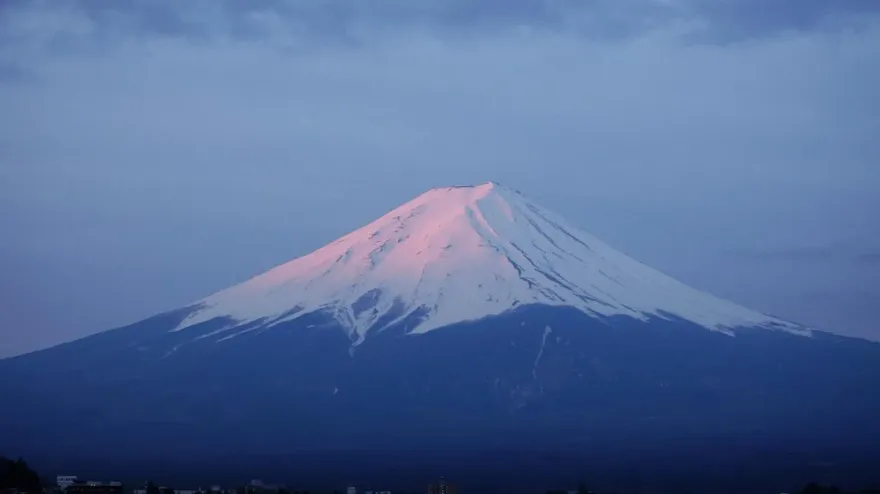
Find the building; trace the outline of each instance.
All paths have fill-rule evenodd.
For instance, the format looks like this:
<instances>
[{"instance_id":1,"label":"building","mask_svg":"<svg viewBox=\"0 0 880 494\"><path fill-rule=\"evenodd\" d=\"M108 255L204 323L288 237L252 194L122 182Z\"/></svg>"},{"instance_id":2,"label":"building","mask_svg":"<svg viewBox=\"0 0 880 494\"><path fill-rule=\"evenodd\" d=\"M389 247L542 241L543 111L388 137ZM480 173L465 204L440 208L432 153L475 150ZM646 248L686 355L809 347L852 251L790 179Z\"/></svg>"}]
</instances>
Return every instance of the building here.
<instances>
[{"instance_id":1,"label":"building","mask_svg":"<svg viewBox=\"0 0 880 494\"><path fill-rule=\"evenodd\" d=\"M458 494L458 487L453 484L448 483L445 479L441 478L438 482L428 485L428 494Z\"/></svg>"},{"instance_id":2,"label":"building","mask_svg":"<svg viewBox=\"0 0 880 494\"><path fill-rule=\"evenodd\" d=\"M287 490L285 486L280 484L268 484L259 479L255 479L245 486L245 494L261 494L276 493L283 490ZM213 486L212 488L212 492L217 492Z\"/></svg>"},{"instance_id":3,"label":"building","mask_svg":"<svg viewBox=\"0 0 880 494\"><path fill-rule=\"evenodd\" d=\"M56 484L59 490L63 490L70 485L77 481L77 476L64 475L60 475L56 477Z\"/></svg>"},{"instance_id":4,"label":"building","mask_svg":"<svg viewBox=\"0 0 880 494\"><path fill-rule=\"evenodd\" d=\"M87 481L75 481L67 486L64 490L64 494L124 494L123 483L113 481L109 482Z\"/></svg>"},{"instance_id":5,"label":"building","mask_svg":"<svg viewBox=\"0 0 880 494\"><path fill-rule=\"evenodd\" d=\"M159 487L159 492L162 494L198 494L203 491L196 489L172 489L165 487ZM144 488L139 488L131 491L131 494L147 494L147 490Z\"/></svg>"}]
</instances>

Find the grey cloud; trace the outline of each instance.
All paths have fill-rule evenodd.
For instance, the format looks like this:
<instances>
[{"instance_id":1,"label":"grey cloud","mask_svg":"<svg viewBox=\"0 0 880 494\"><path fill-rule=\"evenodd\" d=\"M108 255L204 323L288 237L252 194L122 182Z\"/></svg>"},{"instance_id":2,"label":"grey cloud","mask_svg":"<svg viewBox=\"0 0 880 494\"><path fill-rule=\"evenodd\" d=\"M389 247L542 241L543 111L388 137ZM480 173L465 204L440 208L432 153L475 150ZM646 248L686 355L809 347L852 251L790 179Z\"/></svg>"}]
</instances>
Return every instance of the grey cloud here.
<instances>
[{"instance_id":1,"label":"grey cloud","mask_svg":"<svg viewBox=\"0 0 880 494\"><path fill-rule=\"evenodd\" d=\"M709 20L713 29L721 36L737 39L758 35L765 35L791 31L806 31L820 29L846 28L859 24L860 17L867 15L876 15L880 10L880 2L873 0L852 0L840 1L818 0L686 0L682 3L699 17Z\"/></svg>"},{"instance_id":2,"label":"grey cloud","mask_svg":"<svg viewBox=\"0 0 880 494\"><path fill-rule=\"evenodd\" d=\"M36 74L21 64L16 62L12 62L0 60L0 84L15 84L32 83L37 80Z\"/></svg>"},{"instance_id":3,"label":"grey cloud","mask_svg":"<svg viewBox=\"0 0 880 494\"><path fill-rule=\"evenodd\" d=\"M821 246L798 246L785 248L758 250L743 250L730 253L733 257L745 261L770 262L783 261L809 263L843 262L850 263L875 263L880 262L880 251L866 250L858 245L848 244L836 244Z\"/></svg>"},{"instance_id":4,"label":"grey cloud","mask_svg":"<svg viewBox=\"0 0 880 494\"><path fill-rule=\"evenodd\" d=\"M800 246L781 249L749 251L740 251L731 254L742 260L753 261L779 261L818 262L826 262L840 258L842 253L838 248L826 246Z\"/></svg>"},{"instance_id":5,"label":"grey cloud","mask_svg":"<svg viewBox=\"0 0 880 494\"><path fill-rule=\"evenodd\" d=\"M880 263L880 252L870 252L868 253L864 253L859 256L859 260L864 263L872 264L876 263Z\"/></svg>"},{"instance_id":6,"label":"grey cloud","mask_svg":"<svg viewBox=\"0 0 880 494\"><path fill-rule=\"evenodd\" d=\"M880 14L880 2L869 0L832 1L824 0L434 0L270 0L259 2L239 0L77 0L62 3L45 0L31 4L18 1L5 8L6 13L29 8L83 16L89 23L89 31L99 39L135 36L167 36L200 39L229 36L239 39L260 39L282 34L299 38L301 42L318 39L322 42L358 42L359 37L399 30L422 29L459 32L484 32L497 28L563 31L594 39L618 39L641 34L652 29L688 25L690 39L704 41L734 41L788 32L845 28L857 25L862 16ZM68 47L82 42L65 33L58 33L54 45Z\"/></svg>"}]
</instances>

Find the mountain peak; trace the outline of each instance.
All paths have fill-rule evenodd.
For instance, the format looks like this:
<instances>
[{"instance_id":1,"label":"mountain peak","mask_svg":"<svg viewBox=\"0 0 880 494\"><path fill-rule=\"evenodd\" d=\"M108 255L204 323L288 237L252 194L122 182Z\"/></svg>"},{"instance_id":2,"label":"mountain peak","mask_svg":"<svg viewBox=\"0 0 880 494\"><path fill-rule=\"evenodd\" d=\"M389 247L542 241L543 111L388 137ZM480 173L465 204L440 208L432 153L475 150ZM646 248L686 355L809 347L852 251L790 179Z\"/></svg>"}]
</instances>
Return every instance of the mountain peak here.
<instances>
[{"instance_id":1,"label":"mountain peak","mask_svg":"<svg viewBox=\"0 0 880 494\"><path fill-rule=\"evenodd\" d=\"M443 187L436 187L429 190L442 190L465 189L477 189L486 191L497 188L502 189L506 189L503 185L498 182L494 181L489 181L478 184L458 185L454 185Z\"/></svg>"},{"instance_id":2,"label":"mountain peak","mask_svg":"<svg viewBox=\"0 0 880 494\"><path fill-rule=\"evenodd\" d=\"M423 194L441 194L445 192L455 192L468 191L475 194L486 195L486 194L497 193L517 195L522 195L519 191L509 188L498 182L494 181L489 181L478 184L464 185L454 185L432 188Z\"/></svg>"},{"instance_id":3,"label":"mountain peak","mask_svg":"<svg viewBox=\"0 0 880 494\"><path fill-rule=\"evenodd\" d=\"M464 204L469 201L481 199L493 194L508 195L518 195L518 192L512 190L494 181L490 181L472 185L454 185L432 188L418 196L409 202L400 206L405 207L413 203L420 203L431 200L438 200L442 198Z\"/></svg>"},{"instance_id":4,"label":"mountain peak","mask_svg":"<svg viewBox=\"0 0 880 494\"><path fill-rule=\"evenodd\" d=\"M328 311L359 342L368 334L407 320L411 333L421 333L459 322L500 314L524 305L572 306L594 317L627 316L639 319L677 317L712 330L728 332L736 328L762 326L807 333L803 328L735 305L691 288L620 253L517 192L492 181L477 185L437 188L429 190L374 221L317 250L196 303L199 308L176 329L180 330L222 316L239 323L260 320L270 326L319 310Z\"/></svg>"}]
</instances>

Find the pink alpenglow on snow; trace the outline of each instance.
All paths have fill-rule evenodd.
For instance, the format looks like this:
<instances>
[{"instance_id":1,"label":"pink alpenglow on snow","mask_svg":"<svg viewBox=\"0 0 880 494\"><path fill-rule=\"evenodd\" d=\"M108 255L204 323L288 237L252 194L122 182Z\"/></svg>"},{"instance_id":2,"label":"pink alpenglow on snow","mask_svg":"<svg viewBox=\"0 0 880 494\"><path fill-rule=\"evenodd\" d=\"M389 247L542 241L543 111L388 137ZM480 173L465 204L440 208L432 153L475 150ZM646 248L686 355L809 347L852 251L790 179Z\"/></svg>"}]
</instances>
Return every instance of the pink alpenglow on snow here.
<instances>
[{"instance_id":1,"label":"pink alpenglow on snow","mask_svg":"<svg viewBox=\"0 0 880 494\"><path fill-rule=\"evenodd\" d=\"M621 253L511 189L491 182L476 186L437 188L426 192L367 225L315 251L197 302L201 308L176 327L175 332L218 317L230 318L236 325L262 319L271 326L319 310L327 310L360 343L381 319L385 328L419 310L427 315L409 331L417 335L463 321L476 320L530 304L573 307L594 316L629 316L637 319L678 317L703 327L732 334L737 327L765 327L809 335L811 330L737 305L692 288ZM370 299L370 310L356 310L358 300ZM385 314L398 314L392 321Z\"/></svg>"}]
</instances>

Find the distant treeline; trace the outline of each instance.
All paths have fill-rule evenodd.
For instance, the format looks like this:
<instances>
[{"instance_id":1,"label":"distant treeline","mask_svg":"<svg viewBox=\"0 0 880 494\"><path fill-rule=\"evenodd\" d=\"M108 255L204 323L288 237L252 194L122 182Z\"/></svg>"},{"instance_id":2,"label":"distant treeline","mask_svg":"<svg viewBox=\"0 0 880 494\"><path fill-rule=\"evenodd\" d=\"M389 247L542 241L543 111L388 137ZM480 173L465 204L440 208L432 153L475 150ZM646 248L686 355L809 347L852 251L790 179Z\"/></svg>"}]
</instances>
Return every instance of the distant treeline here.
<instances>
[{"instance_id":1,"label":"distant treeline","mask_svg":"<svg viewBox=\"0 0 880 494\"><path fill-rule=\"evenodd\" d=\"M880 494L880 488L865 489L857 491L846 491L841 489L836 486L827 486L814 483L810 483L803 488L800 492L800 494Z\"/></svg>"},{"instance_id":2,"label":"distant treeline","mask_svg":"<svg viewBox=\"0 0 880 494\"><path fill-rule=\"evenodd\" d=\"M830 485L823 485L815 483L809 483L800 490L792 494L880 494L880 488L865 489L859 490L844 490L836 486ZM570 491L555 489L553 490L547 490L544 494L569 494ZM577 494L595 494L593 491L587 490L583 485L576 490Z\"/></svg>"}]
</instances>

